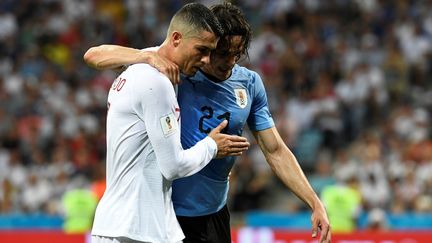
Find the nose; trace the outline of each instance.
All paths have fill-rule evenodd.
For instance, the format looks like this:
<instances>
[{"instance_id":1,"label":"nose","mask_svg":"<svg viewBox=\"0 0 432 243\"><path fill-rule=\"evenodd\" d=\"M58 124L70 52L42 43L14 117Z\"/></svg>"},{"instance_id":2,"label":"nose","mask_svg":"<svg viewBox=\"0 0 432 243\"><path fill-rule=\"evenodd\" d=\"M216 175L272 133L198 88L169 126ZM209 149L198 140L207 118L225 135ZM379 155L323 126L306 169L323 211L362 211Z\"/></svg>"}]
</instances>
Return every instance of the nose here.
<instances>
[{"instance_id":1,"label":"nose","mask_svg":"<svg viewBox=\"0 0 432 243\"><path fill-rule=\"evenodd\" d=\"M206 64L210 63L210 54L206 55L203 55L201 59L201 63L202 62Z\"/></svg>"},{"instance_id":2,"label":"nose","mask_svg":"<svg viewBox=\"0 0 432 243\"><path fill-rule=\"evenodd\" d=\"M238 60L237 56L231 55L233 56L228 56L226 61L228 62L226 63L232 66L236 64Z\"/></svg>"}]
</instances>

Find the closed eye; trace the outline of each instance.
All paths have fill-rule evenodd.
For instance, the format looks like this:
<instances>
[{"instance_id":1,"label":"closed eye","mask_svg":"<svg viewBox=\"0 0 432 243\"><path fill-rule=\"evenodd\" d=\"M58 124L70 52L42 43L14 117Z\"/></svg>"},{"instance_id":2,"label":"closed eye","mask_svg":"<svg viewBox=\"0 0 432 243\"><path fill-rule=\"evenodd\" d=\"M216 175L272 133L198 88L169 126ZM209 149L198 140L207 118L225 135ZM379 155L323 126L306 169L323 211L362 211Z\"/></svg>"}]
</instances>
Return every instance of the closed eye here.
<instances>
[{"instance_id":1,"label":"closed eye","mask_svg":"<svg viewBox=\"0 0 432 243\"><path fill-rule=\"evenodd\" d=\"M201 54L205 56L210 54L211 50L209 48L203 47L198 47L197 49Z\"/></svg>"}]
</instances>

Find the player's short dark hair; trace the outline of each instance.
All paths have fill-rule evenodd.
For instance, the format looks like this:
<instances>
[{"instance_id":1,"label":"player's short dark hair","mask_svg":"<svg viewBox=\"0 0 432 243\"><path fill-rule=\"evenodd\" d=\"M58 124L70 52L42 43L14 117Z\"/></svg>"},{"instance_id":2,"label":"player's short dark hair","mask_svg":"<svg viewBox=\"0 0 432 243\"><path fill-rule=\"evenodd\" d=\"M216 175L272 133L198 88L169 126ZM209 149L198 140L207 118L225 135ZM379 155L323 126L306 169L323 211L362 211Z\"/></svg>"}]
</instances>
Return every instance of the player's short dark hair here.
<instances>
[{"instance_id":1,"label":"player's short dark hair","mask_svg":"<svg viewBox=\"0 0 432 243\"><path fill-rule=\"evenodd\" d=\"M248 55L247 54L247 50L248 50L252 34L252 31L250 26L246 20L242 12L238 7L234 5L229 2L225 2L223 3L214 5L210 7L211 11L215 14L218 19L220 24L223 28L224 32L223 36L231 36L238 35L242 37L244 44L244 54ZM225 40L222 38L218 42L225 41Z\"/></svg>"},{"instance_id":2,"label":"player's short dark hair","mask_svg":"<svg viewBox=\"0 0 432 243\"><path fill-rule=\"evenodd\" d=\"M180 18L186 23L190 25L191 29L199 30L203 31L207 31L215 34L216 37L220 37L223 35L224 31L220 24L218 20L211 10L204 5L199 3L190 3L185 5L175 14L173 18Z\"/></svg>"}]
</instances>

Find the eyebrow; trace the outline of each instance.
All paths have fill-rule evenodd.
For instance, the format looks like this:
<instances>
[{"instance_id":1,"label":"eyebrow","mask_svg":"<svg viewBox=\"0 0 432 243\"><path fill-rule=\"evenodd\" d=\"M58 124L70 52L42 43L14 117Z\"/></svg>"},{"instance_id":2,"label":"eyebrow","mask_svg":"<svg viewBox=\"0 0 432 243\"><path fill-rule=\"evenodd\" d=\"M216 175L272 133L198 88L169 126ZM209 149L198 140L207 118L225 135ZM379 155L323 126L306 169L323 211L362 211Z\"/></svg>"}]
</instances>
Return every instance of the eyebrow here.
<instances>
[{"instance_id":1,"label":"eyebrow","mask_svg":"<svg viewBox=\"0 0 432 243\"><path fill-rule=\"evenodd\" d=\"M227 55L240 55L244 53L244 51L242 50L231 50L233 51L227 50L216 50L217 53L219 53Z\"/></svg>"},{"instance_id":2,"label":"eyebrow","mask_svg":"<svg viewBox=\"0 0 432 243\"><path fill-rule=\"evenodd\" d=\"M203 45L199 45L195 48L201 49L205 49L211 51L217 50L216 49L216 45L215 47L211 47Z\"/></svg>"}]
</instances>

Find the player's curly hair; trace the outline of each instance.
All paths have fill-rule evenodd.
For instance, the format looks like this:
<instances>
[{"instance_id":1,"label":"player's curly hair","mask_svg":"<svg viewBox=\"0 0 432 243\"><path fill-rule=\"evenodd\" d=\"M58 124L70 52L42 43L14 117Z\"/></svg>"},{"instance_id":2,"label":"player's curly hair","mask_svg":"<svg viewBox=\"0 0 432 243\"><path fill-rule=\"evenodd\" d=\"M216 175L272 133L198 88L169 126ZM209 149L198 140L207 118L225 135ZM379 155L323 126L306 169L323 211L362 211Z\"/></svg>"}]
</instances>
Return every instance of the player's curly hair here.
<instances>
[{"instance_id":1,"label":"player's curly hair","mask_svg":"<svg viewBox=\"0 0 432 243\"><path fill-rule=\"evenodd\" d=\"M248 55L248 50L252 34L252 31L250 26L246 20L242 12L238 7L234 5L229 2L225 2L223 3L214 5L210 7L211 11L215 14L219 21L223 29L223 35L219 41L220 42L227 41L227 39L222 37L238 35L242 37L244 43L244 47L243 54ZM230 43L225 43L229 46Z\"/></svg>"}]
</instances>

